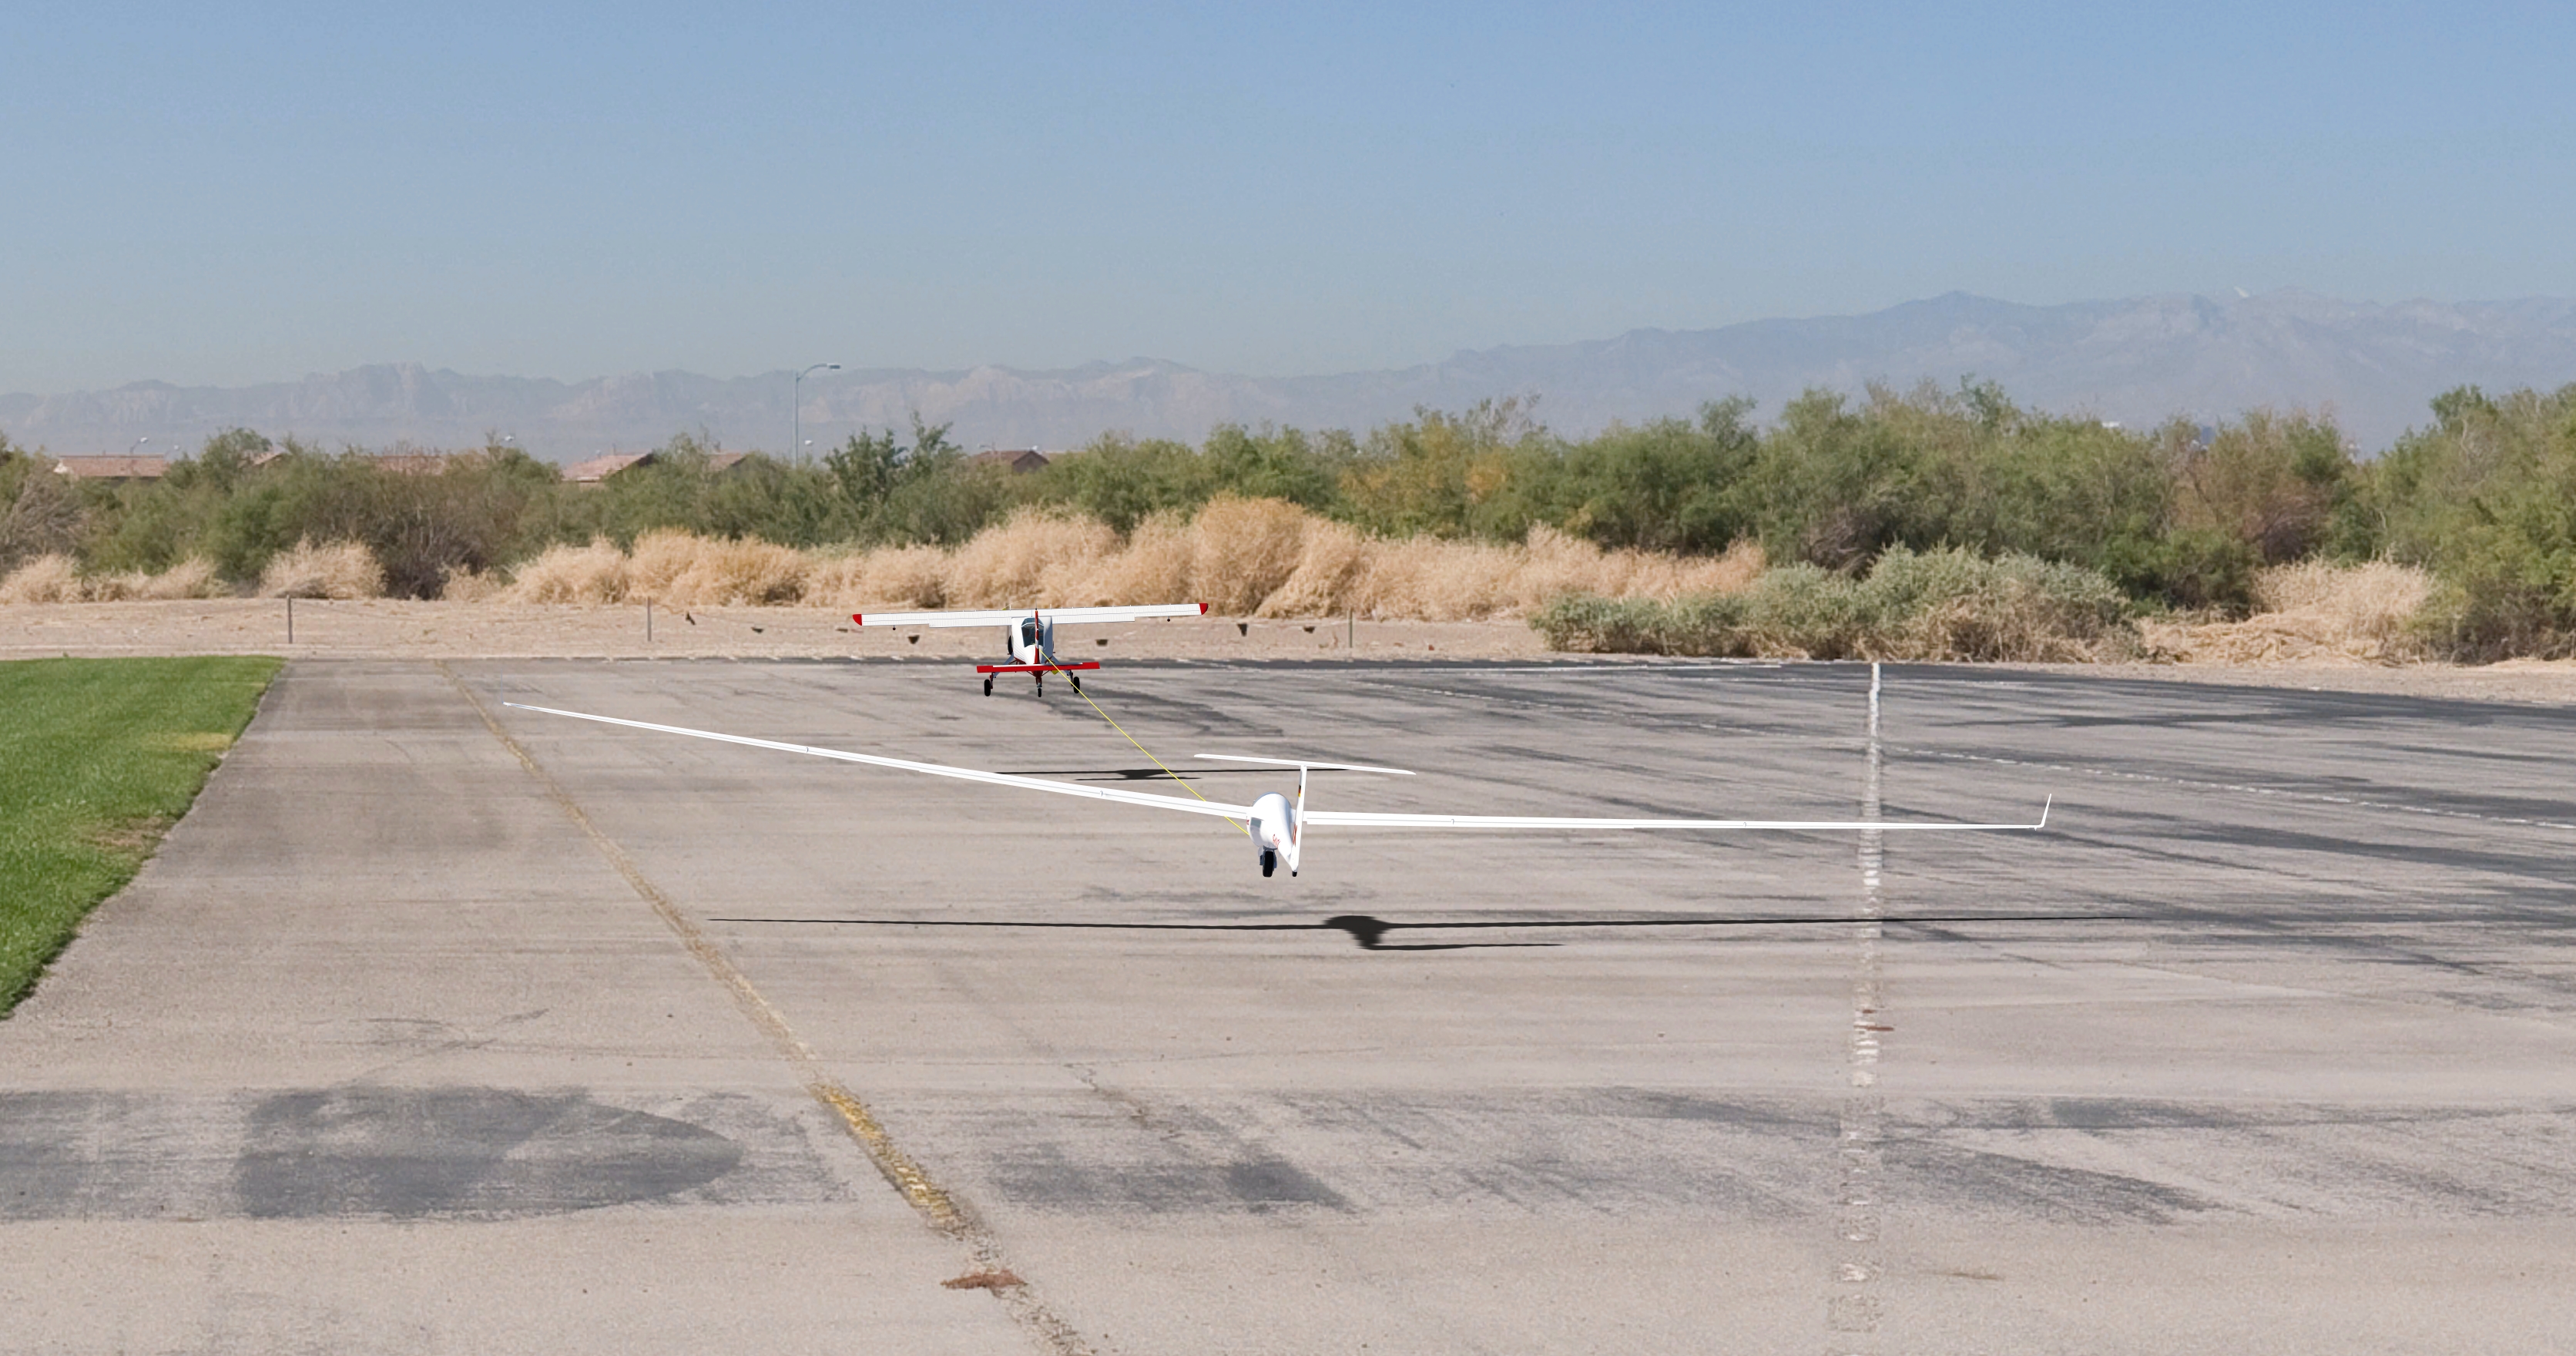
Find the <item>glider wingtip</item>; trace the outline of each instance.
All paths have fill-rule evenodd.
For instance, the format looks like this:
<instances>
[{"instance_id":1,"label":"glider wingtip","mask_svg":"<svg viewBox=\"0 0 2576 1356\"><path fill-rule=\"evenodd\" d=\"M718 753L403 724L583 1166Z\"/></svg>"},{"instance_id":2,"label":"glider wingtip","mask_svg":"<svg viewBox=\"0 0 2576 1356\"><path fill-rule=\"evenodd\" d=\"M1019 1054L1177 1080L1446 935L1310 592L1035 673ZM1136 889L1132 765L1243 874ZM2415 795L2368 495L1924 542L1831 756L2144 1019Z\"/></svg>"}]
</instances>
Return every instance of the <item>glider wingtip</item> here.
<instances>
[{"instance_id":1,"label":"glider wingtip","mask_svg":"<svg viewBox=\"0 0 2576 1356\"><path fill-rule=\"evenodd\" d=\"M2053 807L2053 793L2050 793L2044 802L2043 811L2037 823L2033 826L2035 830L2044 830Z\"/></svg>"}]
</instances>

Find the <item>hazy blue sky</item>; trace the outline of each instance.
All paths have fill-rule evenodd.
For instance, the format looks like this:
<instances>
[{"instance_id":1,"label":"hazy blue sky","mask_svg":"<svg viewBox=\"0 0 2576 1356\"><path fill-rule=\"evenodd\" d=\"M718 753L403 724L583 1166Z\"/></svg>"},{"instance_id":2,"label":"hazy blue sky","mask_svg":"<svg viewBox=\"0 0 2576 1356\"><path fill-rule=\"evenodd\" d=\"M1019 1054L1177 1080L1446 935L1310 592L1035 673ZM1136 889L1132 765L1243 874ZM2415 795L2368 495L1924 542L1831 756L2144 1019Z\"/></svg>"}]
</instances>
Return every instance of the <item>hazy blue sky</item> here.
<instances>
[{"instance_id":1,"label":"hazy blue sky","mask_svg":"<svg viewBox=\"0 0 2576 1356\"><path fill-rule=\"evenodd\" d=\"M2356 300L2576 294L2576 7L2441 5L1962 5L1151 7L627 5L140 5L11 0L0 29L0 390L54 391L150 378L231 385L384 361L565 378L671 366L725 376L804 364L1049 366L1141 355L1268 375L1411 363L1470 348L1875 308L1958 288L2027 302L2294 285Z\"/></svg>"}]
</instances>

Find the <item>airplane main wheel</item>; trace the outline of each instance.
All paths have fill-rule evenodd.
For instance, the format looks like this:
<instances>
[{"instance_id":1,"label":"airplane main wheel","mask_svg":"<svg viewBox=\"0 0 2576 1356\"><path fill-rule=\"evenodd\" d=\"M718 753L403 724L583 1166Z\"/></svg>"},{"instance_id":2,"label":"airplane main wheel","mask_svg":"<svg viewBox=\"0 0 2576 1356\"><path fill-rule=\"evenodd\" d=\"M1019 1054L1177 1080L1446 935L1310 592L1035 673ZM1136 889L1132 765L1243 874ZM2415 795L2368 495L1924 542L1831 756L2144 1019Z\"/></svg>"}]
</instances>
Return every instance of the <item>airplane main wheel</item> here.
<instances>
[{"instance_id":1,"label":"airplane main wheel","mask_svg":"<svg viewBox=\"0 0 2576 1356\"><path fill-rule=\"evenodd\" d=\"M1069 678L1073 691L1079 694L1082 692L1082 686L1078 677Z\"/></svg>"},{"instance_id":2,"label":"airplane main wheel","mask_svg":"<svg viewBox=\"0 0 2576 1356\"><path fill-rule=\"evenodd\" d=\"M994 680L989 675L983 679L983 695L990 697L993 692Z\"/></svg>"},{"instance_id":3,"label":"airplane main wheel","mask_svg":"<svg viewBox=\"0 0 2576 1356\"><path fill-rule=\"evenodd\" d=\"M1277 854L1275 850L1264 849L1261 853L1259 859L1262 875L1267 878L1272 876L1277 864Z\"/></svg>"}]
</instances>

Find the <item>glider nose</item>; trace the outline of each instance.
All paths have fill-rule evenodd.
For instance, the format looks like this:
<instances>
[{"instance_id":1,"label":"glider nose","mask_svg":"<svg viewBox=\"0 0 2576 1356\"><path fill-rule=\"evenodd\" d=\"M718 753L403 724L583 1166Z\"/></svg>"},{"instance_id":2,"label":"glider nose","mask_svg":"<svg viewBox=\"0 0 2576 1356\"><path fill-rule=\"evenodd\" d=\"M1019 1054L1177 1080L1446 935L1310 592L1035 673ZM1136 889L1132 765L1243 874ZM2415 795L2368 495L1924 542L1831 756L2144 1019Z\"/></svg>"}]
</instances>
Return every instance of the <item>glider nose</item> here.
<instances>
[{"instance_id":1,"label":"glider nose","mask_svg":"<svg viewBox=\"0 0 2576 1356\"><path fill-rule=\"evenodd\" d=\"M1265 876L1269 875L1283 856L1289 859L1294 873L1294 854L1292 846L1295 836L1294 811L1283 795L1269 792L1254 801L1249 827Z\"/></svg>"}]
</instances>

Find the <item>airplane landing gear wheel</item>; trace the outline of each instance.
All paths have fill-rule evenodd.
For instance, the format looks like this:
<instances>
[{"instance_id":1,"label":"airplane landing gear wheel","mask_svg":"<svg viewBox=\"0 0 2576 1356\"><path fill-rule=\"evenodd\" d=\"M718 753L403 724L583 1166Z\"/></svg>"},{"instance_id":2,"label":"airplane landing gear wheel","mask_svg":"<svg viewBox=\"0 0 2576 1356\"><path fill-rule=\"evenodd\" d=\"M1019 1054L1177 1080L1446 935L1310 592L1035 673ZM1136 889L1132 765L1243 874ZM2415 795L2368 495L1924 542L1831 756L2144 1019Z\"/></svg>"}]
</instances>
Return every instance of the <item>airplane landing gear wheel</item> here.
<instances>
[{"instance_id":1,"label":"airplane landing gear wheel","mask_svg":"<svg viewBox=\"0 0 2576 1356\"><path fill-rule=\"evenodd\" d=\"M1078 694L1082 693L1082 686L1079 677L1077 676L1069 679L1074 692Z\"/></svg>"},{"instance_id":2,"label":"airplane landing gear wheel","mask_svg":"<svg viewBox=\"0 0 2576 1356\"><path fill-rule=\"evenodd\" d=\"M992 677L986 676L983 681L983 695L990 697L993 692L994 681Z\"/></svg>"},{"instance_id":3,"label":"airplane landing gear wheel","mask_svg":"<svg viewBox=\"0 0 2576 1356\"><path fill-rule=\"evenodd\" d=\"M1265 878L1272 877L1277 864L1278 856L1275 850L1264 849L1260 854L1259 861L1262 874Z\"/></svg>"}]
</instances>

